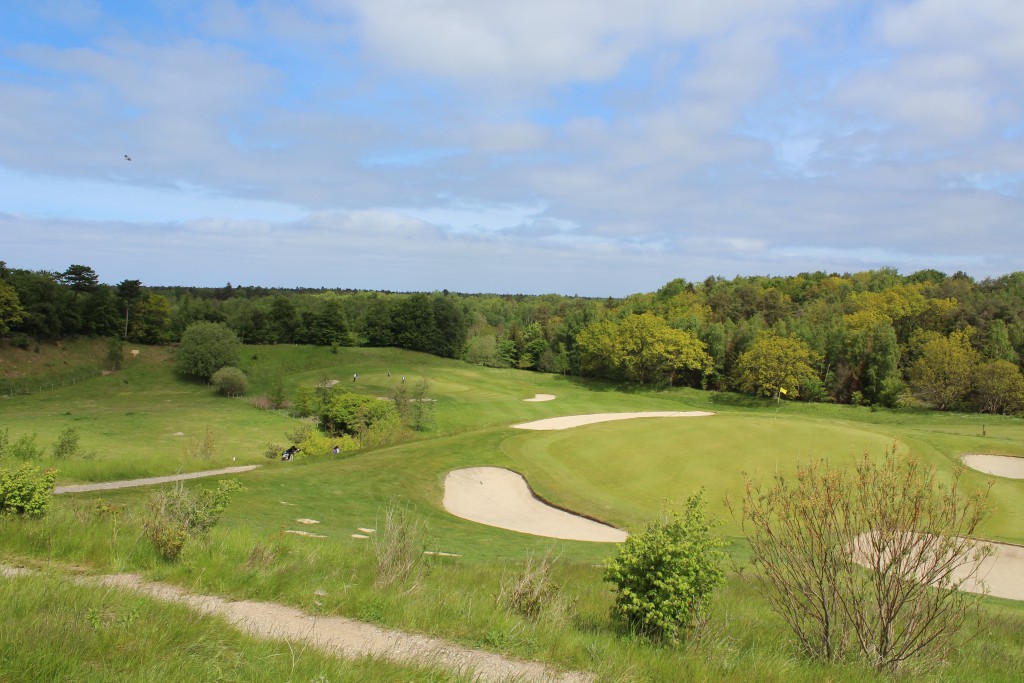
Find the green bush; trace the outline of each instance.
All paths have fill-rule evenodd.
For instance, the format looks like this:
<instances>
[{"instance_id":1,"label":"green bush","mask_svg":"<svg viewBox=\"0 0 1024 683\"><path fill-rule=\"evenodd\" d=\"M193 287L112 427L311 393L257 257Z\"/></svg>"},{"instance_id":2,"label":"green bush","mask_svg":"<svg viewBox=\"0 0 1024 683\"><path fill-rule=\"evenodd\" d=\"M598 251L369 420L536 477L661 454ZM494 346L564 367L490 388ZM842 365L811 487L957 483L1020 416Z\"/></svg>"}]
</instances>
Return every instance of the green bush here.
<instances>
[{"instance_id":1,"label":"green bush","mask_svg":"<svg viewBox=\"0 0 1024 683\"><path fill-rule=\"evenodd\" d=\"M332 434L358 434L371 428L378 422L385 422L391 419L397 419L398 413L392 402L378 400L376 397L347 393L335 393L322 405L319 417L325 430Z\"/></svg>"},{"instance_id":2,"label":"green bush","mask_svg":"<svg viewBox=\"0 0 1024 683\"><path fill-rule=\"evenodd\" d=\"M235 333L223 323L197 322L188 326L182 335L180 345L175 353L175 368L180 374L207 380L218 370L226 366L236 365L239 361L241 345Z\"/></svg>"},{"instance_id":3,"label":"green bush","mask_svg":"<svg viewBox=\"0 0 1024 683\"><path fill-rule=\"evenodd\" d=\"M616 594L612 612L613 618L644 636L674 644L685 641L693 630L706 616L710 594L724 582L724 573L720 565L724 555L718 548L725 543L710 532L713 524L708 518L701 492L688 498L683 515L665 510L640 533L631 535L623 544L618 555L605 562L605 580L611 583Z\"/></svg>"},{"instance_id":4,"label":"green bush","mask_svg":"<svg viewBox=\"0 0 1024 683\"><path fill-rule=\"evenodd\" d=\"M63 459L72 458L78 455L79 451L79 434L77 428L72 425L66 425L62 430L52 448L53 459Z\"/></svg>"},{"instance_id":5,"label":"green bush","mask_svg":"<svg viewBox=\"0 0 1024 683\"><path fill-rule=\"evenodd\" d=\"M12 470L0 469L0 514L12 514L32 516L42 516L49 505L57 474L57 470L51 468L43 471L27 462Z\"/></svg>"},{"instance_id":6,"label":"green bush","mask_svg":"<svg viewBox=\"0 0 1024 683\"><path fill-rule=\"evenodd\" d=\"M248 382L245 374L241 369L231 366L226 366L216 371L211 378L211 383L219 393L231 397L240 396L244 394L248 387Z\"/></svg>"},{"instance_id":7,"label":"green bush","mask_svg":"<svg viewBox=\"0 0 1024 683\"><path fill-rule=\"evenodd\" d=\"M230 494L243 488L235 479L218 481L216 489L205 489L195 495L180 483L171 489L157 493L150 500L150 513L143 525L143 533L166 560L173 560L177 558L188 541L205 536L218 521L230 499Z\"/></svg>"},{"instance_id":8,"label":"green bush","mask_svg":"<svg viewBox=\"0 0 1024 683\"><path fill-rule=\"evenodd\" d=\"M5 449L6 455L13 457L20 460L34 460L42 458L46 448L41 446L37 446L35 442L37 437L37 433L32 433L31 435L25 434L20 435L13 443L9 443Z\"/></svg>"}]
</instances>

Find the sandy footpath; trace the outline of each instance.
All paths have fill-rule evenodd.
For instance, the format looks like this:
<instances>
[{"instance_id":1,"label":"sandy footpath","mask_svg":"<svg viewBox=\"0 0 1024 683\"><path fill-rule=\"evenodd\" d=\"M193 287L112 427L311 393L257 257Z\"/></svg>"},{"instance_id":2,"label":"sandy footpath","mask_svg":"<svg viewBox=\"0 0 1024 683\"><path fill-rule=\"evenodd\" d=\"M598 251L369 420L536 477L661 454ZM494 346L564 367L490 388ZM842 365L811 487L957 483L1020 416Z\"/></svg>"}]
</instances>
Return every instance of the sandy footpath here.
<instances>
[{"instance_id":1,"label":"sandy footpath","mask_svg":"<svg viewBox=\"0 0 1024 683\"><path fill-rule=\"evenodd\" d=\"M627 536L626 532L592 520L554 508L537 499L522 476L509 470L493 467L470 467L449 472L445 479L443 505L448 512L461 518L487 525L529 534L560 539L600 542L623 542Z\"/></svg>"},{"instance_id":2,"label":"sandy footpath","mask_svg":"<svg viewBox=\"0 0 1024 683\"><path fill-rule=\"evenodd\" d=\"M595 676L584 672L559 672L541 663L516 660L492 653L472 649L432 637L386 629L343 617L312 616L293 608L273 603L249 601L230 601L219 597L190 593L176 586L146 581L133 573L93 577L72 577L76 583L104 585L143 593L158 600L183 604L201 613L224 617L232 626L255 637L308 644L328 654L349 658L372 656L413 665L435 665L464 674L472 674L477 681L525 681L589 683ZM27 570L0 566L0 576L26 575Z\"/></svg>"},{"instance_id":3,"label":"sandy footpath","mask_svg":"<svg viewBox=\"0 0 1024 683\"><path fill-rule=\"evenodd\" d=\"M201 471L182 474L117 481L87 484L58 486L54 489L54 494L74 493L143 486L206 477L245 472L255 469L260 465L244 465L212 470Z\"/></svg>"},{"instance_id":4,"label":"sandy footpath","mask_svg":"<svg viewBox=\"0 0 1024 683\"><path fill-rule=\"evenodd\" d=\"M586 425L610 421L643 418L700 417L712 416L716 413L704 411L655 411L653 412L632 412L591 414L557 417L513 425L512 428L531 430L561 430Z\"/></svg>"},{"instance_id":5,"label":"sandy footpath","mask_svg":"<svg viewBox=\"0 0 1024 683\"><path fill-rule=\"evenodd\" d=\"M966 454L961 457L962 462L968 467L989 474L1002 477L1017 479L1024 479L1024 457L978 454Z\"/></svg>"}]
</instances>

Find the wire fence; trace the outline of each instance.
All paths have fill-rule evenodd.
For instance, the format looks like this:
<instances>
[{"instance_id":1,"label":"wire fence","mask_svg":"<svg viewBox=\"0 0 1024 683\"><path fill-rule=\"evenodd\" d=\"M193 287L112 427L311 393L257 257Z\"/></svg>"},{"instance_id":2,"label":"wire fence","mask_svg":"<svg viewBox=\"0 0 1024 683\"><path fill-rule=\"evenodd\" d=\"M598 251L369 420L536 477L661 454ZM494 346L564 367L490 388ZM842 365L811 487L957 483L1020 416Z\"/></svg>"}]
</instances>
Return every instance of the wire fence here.
<instances>
[{"instance_id":1,"label":"wire fence","mask_svg":"<svg viewBox=\"0 0 1024 683\"><path fill-rule=\"evenodd\" d=\"M67 373L56 376L33 377L20 379L0 378L0 396L10 397L36 394L78 384L102 376L102 371L95 369L83 369L72 373Z\"/></svg>"}]
</instances>

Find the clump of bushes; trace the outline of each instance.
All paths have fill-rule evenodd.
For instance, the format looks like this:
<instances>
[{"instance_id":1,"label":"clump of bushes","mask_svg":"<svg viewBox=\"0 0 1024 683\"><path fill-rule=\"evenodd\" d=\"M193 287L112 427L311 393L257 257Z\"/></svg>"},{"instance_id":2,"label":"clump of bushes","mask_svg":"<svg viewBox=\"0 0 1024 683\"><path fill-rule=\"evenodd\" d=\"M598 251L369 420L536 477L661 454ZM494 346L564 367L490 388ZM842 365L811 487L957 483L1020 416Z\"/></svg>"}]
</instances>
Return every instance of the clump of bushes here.
<instances>
[{"instance_id":1,"label":"clump of bushes","mask_svg":"<svg viewBox=\"0 0 1024 683\"><path fill-rule=\"evenodd\" d=\"M231 366L226 366L216 371L211 378L211 383L218 392L229 397L234 397L241 396L246 393L248 386L248 381L246 375L241 369Z\"/></svg>"},{"instance_id":2,"label":"clump of bushes","mask_svg":"<svg viewBox=\"0 0 1024 683\"><path fill-rule=\"evenodd\" d=\"M11 514L38 517L44 515L50 503L58 470L52 469L42 470L28 463L23 463L14 470L0 469L0 514Z\"/></svg>"},{"instance_id":3,"label":"clump of bushes","mask_svg":"<svg viewBox=\"0 0 1024 683\"><path fill-rule=\"evenodd\" d=\"M725 543L711 531L714 524L707 516L702 492L689 497L681 514L663 509L660 517L650 522L642 532L630 535L622 545L619 554L605 562L605 580L612 584L616 595L612 610L612 618L640 635L672 644L683 643L706 618L711 593L724 583L724 572L720 566L724 555L719 549Z\"/></svg>"},{"instance_id":4,"label":"clump of bushes","mask_svg":"<svg viewBox=\"0 0 1024 683\"><path fill-rule=\"evenodd\" d=\"M171 489L154 494L150 500L149 515L143 524L143 532L164 559L172 561L176 559L190 540L204 537L216 524L229 502L231 494L244 488L237 480L220 480L215 489L205 489L195 495L180 483Z\"/></svg>"},{"instance_id":5,"label":"clump of bushes","mask_svg":"<svg viewBox=\"0 0 1024 683\"><path fill-rule=\"evenodd\" d=\"M25 461L38 459L42 458L46 448L41 446L37 446L35 442L38 435L36 433L20 435L15 441L11 442L9 433L9 429L0 430L0 459L8 457Z\"/></svg>"}]
</instances>

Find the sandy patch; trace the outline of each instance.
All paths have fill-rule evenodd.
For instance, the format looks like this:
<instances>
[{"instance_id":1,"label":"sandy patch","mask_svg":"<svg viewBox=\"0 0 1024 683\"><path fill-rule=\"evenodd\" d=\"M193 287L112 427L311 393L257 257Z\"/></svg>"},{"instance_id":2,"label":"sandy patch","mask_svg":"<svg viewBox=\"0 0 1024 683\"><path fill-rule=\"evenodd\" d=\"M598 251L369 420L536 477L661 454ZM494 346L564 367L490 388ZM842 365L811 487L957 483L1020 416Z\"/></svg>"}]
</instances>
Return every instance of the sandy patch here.
<instances>
[{"instance_id":1,"label":"sandy patch","mask_svg":"<svg viewBox=\"0 0 1024 683\"><path fill-rule=\"evenodd\" d=\"M186 434L183 432L179 431L172 434L175 436L183 436Z\"/></svg>"},{"instance_id":2,"label":"sandy patch","mask_svg":"<svg viewBox=\"0 0 1024 683\"><path fill-rule=\"evenodd\" d=\"M350 537L357 539L368 539L369 537L368 535L357 533L353 533Z\"/></svg>"},{"instance_id":3,"label":"sandy patch","mask_svg":"<svg viewBox=\"0 0 1024 683\"><path fill-rule=\"evenodd\" d=\"M319 524L320 522L316 520L305 518L301 518L294 520L297 522L302 524L309 525Z\"/></svg>"},{"instance_id":4,"label":"sandy patch","mask_svg":"<svg viewBox=\"0 0 1024 683\"><path fill-rule=\"evenodd\" d=\"M375 533L375 529L371 528L357 528L357 532L358 531L365 534L370 534Z\"/></svg>"},{"instance_id":5,"label":"sandy patch","mask_svg":"<svg viewBox=\"0 0 1024 683\"><path fill-rule=\"evenodd\" d=\"M537 394L532 398L522 399L526 402L544 402L554 400L557 396L550 394Z\"/></svg>"},{"instance_id":6,"label":"sandy patch","mask_svg":"<svg viewBox=\"0 0 1024 683\"><path fill-rule=\"evenodd\" d=\"M964 581L961 590L1015 600L1024 600L1024 546L981 540L967 544L969 551L972 555L975 547L989 547L992 553L979 563L975 578ZM874 557L874 552L870 550L865 535L857 537L853 544L855 561L864 566L870 566L874 562L866 556ZM954 581L964 580L970 573L977 561L965 555L960 565L951 571L950 576Z\"/></svg>"},{"instance_id":7,"label":"sandy patch","mask_svg":"<svg viewBox=\"0 0 1024 683\"><path fill-rule=\"evenodd\" d=\"M424 551L423 553L424 555L444 557L463 557L459 554L457 554L440 551Z\"/></svg>"},{"instance_id":8,"label":"sandy patch","mask_svg":"<svg viewBox=\"0 0 1024 683\"><path fill-rule=\"evenodd\" d=\"M966 454L961 457L962 462L968 467L985 473L1007 478L1024 479L1024 457L978 454Z\"/></svg>"},{"instance_id":9,"label":"sandy patch","mask_svg":"<svg viewBox=\"0 0 1024 683\"><path fill-rule=\"evenodd\" d=\"M696 417L712 416L716 413L704 411L655 411L653 412L633 412L592 414L557 417L513 425L513 428L531 430L559 430L597 423L619 420L645 418Z\"/></svg>"},{"instance_id":10,"label":"sandy patch","mask_svg":"<svg viewBox=\"0 0 1024 683\"><path fill-rule=\"evenodd\" d=\"M285 533L307 537L318 538L326 538L326 536L305 531L301 530L285 530Z\"/></svg>"},{"instance_id":11,"label":"sandy patch","mask_svg":"<svg viewBox=\"0 0 1024 683\"><path fill-rule=\"evenodd\" d=\"M487 525L534 535L561 539L612 543L625 541L626 532L598 522L554 508L537 499L522 476L509 470L492 467L470 467L449 472L445 480L443 504L448 512L461 518Z\"/></svg>"}]
</instances>

